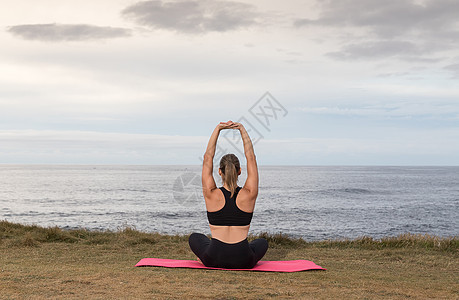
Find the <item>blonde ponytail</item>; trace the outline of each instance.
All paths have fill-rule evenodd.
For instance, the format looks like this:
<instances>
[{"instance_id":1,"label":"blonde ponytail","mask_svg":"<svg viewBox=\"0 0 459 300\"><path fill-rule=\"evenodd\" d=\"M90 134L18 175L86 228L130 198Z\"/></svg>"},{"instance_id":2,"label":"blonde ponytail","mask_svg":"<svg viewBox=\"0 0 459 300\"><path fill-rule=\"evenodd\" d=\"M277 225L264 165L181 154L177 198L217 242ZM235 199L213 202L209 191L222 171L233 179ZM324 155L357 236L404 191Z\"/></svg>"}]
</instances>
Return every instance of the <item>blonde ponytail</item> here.
<instances>
[{"instance_id":1,"label":"blonde ponytail","mask_svg":"<svg viewBox=\"0 0 459 300\"><path fill-rule=\"evenodd\" d=\"M222 157L220 163L220 168L222 172L223 185L224 184L226 184L229 188L230 193L231 191L231 197L233 197L237 187L238 173L240 169L240 164L238 158L233 154L227 154Z\"/></svg>"}]
</instances>

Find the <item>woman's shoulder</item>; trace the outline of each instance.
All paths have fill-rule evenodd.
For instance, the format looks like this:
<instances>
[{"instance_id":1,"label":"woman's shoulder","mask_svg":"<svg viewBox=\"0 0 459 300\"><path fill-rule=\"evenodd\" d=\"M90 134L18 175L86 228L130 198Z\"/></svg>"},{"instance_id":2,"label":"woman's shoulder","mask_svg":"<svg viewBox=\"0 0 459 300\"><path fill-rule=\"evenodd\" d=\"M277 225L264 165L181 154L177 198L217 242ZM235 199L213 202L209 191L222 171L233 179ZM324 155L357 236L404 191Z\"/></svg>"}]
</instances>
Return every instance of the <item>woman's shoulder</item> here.
<instances>
[{"instance_id":1,"label":"woman's shoulder","mask_svg":"<svg viewBox=\"0 0 459 300\"><path fill-rule=\"evenodd\" d=\"M253 202L256 200L257 196L257 194L254 195L251 191L243 187L239 187L238 192L238 199L240 199L242 201L246 201Z\"/></svg>"},{"instance_id":2,"label":"woman's shoulder","mask_svg":"<svg viewBox=\"0 0 459 300\"><path fill-rule=\"evenodd\" d=\"M245 212L252 213L254 209L256 198L251 195L248 191L241 187L239 190L236 200L236 204L239 209Z\"/></svg>"},{"instance_id":3,"label":"woman's shoulder","mask_svg":"<svg viewBox=\"0 0 459 300\"><path fill-rule=\"evenodd\" d=\"M207 211L217 211L221 209L224 206L225 202L225 197L223 192L218 190L221 190L221 188L216 188L206 197L205 198L204 196L206 205Z\"/></svg>"}]
</instances>

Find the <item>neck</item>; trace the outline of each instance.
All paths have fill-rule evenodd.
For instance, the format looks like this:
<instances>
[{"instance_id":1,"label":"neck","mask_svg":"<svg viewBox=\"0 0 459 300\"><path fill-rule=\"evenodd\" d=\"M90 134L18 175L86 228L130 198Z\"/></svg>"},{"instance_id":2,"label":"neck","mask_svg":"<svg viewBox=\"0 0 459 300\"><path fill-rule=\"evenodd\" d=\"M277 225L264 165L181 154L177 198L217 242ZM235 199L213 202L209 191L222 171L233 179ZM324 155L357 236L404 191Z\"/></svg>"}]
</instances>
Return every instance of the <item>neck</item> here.
<instances>
[{"instance_id":1,"label":"neck","mask_svg":"<svg viewBox=\"0 0 459 300\"><path fill-rule=\"evenodd\" d=\"M230 191L230 189L228 185L224 184L223 183L223 187L227 190Z\"/></svg>"}]
</instances>

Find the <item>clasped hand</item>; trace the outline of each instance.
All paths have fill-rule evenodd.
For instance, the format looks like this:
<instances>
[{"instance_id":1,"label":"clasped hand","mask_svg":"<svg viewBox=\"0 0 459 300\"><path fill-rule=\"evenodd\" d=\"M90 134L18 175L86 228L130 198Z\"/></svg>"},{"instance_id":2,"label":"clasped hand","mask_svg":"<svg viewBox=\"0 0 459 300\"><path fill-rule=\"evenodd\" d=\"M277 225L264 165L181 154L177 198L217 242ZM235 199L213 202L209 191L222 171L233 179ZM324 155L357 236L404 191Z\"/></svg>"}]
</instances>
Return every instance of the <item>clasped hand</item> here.
<instances>
[{"instance_id":1,"label":"clasped hand","mask_svg":"<svg viewBox=\"0 0 459 300\"><path fill-rule=\"evenodd\" d=\"M226 122L221 122L216 126L220 129L239 129L243 126L242 125L241 123L234 122L230 120Z\"/></svg>"}]
</instances>

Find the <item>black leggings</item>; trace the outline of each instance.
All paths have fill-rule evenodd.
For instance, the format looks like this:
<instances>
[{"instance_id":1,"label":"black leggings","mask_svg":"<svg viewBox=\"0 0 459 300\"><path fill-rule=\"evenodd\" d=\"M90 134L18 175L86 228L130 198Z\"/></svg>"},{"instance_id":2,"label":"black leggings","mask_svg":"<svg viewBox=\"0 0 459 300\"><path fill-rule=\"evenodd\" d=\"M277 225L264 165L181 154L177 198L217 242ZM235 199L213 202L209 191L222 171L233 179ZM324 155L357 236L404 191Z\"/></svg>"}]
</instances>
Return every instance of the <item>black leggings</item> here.
<instances>
[{"instance_id":1,"label":"black leggings","mask_svg":"<svg viewBox=\"0 0 459 300\"><path fill-rule=\"evenodd\" d=\"M205 266L210 267L234 269L240 269L253 268L257 263L265 254L268 248L268 244L267 240L263 238L248 242L247 238L240 242L232 244L225 243L215 238L210 239L203 234L197 233L192 233L189 238L189 244L191 249L194 253L201 261Z\"/></svg>"}]
</instances>

